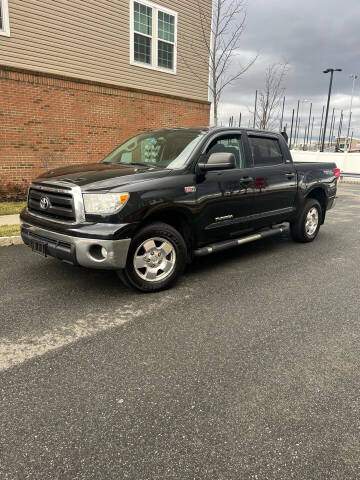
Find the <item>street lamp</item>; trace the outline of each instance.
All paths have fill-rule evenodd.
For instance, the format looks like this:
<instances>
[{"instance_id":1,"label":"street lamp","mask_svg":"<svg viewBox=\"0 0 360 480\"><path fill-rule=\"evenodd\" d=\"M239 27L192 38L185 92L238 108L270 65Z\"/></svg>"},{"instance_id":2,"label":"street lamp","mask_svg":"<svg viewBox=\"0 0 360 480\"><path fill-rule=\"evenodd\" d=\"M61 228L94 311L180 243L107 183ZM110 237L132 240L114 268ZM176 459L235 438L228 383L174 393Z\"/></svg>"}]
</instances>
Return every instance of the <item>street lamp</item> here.
<instances>
[{"instance_id":1,"label":"street lamp","mask_svg":"<svg viewBox=\"0 0 360 480\"><path fill-rule=\"evenodd\" d=\"M332 87L333 77L334 72L337 71L341 72L343 70L341 69L327 68L329 69L324 70L323 73L329 73L330 71L330 79L328 95L326 112L323 133L321 149L320 151L323 152L324 148L326 132L328 116L330 101Z\"/></svg>"},{"instance_id":2,"label":"street lamp","mask_svg":"<svg viewBox=\"0 0 360 480\"><path fill-rule=\"evenodd\" d=\"M344 150L345 153L347 153L348 149L348 142L350 130L352 113L352 107L354 92L355 87L355 83L358 78L358 75L354 74L352 74L348 77L353 79L352 90L350 106L349 118L348 125L347 133L345 141Z\"/></svg>"}]
</instances>

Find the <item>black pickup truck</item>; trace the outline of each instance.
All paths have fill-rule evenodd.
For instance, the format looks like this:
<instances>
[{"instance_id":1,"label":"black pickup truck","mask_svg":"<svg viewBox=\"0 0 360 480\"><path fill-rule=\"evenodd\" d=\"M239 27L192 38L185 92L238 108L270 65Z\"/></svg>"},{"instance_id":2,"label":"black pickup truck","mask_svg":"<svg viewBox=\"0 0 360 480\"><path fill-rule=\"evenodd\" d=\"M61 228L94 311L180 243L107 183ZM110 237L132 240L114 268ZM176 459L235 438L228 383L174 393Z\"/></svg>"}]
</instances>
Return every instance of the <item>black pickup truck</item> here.
<instances>
[{"instance_id":1,"label":"black pickup truck","mask_svg":"<svg viewBox=\"0 0 360 480\"><path fill-rule=\"evenodd\" d=\"M173 128L148 132L132 137L98 163L72 166L49 171L32 182L29 189L27 206L21 213L21 233L23 240L33 251L84 267L116 270L125 284L146 292L161 290L173 284L193 257L205 255L283 232L289 228L293 239L299 242L310 242L315 239L329 209L334 205L340 172L334 163L294 163L284 138L279 134L256 130L229 128Z\"/></svg>"}]
</instances>

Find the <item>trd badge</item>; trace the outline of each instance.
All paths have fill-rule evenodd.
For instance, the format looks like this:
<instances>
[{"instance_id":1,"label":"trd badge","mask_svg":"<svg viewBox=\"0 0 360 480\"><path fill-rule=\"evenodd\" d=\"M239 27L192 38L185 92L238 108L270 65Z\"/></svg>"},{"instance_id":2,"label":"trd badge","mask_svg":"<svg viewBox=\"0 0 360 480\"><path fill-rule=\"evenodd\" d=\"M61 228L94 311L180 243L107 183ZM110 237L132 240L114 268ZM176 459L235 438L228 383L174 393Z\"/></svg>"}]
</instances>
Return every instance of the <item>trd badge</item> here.
<instances>
[{"instance_id":1,"label":"trd badge","mask_svg":"<svg viewBox=\"0 0 360 480\"><path fill-rule=\"evenodd\" d=\"M185 193L191 193L196 192L196 186L186 186L185 188L184 186Z\"/></svg>"}]
</instances>

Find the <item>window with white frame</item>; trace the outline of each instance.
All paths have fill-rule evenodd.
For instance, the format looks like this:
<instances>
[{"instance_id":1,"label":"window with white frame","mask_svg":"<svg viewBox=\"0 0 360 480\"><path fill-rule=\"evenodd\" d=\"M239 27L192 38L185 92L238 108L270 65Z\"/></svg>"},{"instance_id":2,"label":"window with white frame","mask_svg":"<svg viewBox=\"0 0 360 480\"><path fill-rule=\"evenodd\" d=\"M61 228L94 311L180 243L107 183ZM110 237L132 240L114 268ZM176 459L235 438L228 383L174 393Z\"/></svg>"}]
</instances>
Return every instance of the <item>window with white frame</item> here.
<instances>
[{"instance_id":1,"label":"window with white frame","mask_svg":"<svg viewBox=\"0 0 360 480\"><path fill-rule=\"evenodd\" d=\"M0 35L6 36L10 36L9 16L8 9L8 0L0 0Z\"/></svg>"},{"instance_id":2,"label":"window with white frame","mask_svg":"<svg viewBox=\"0 0 360 480\"><path fill-rule=\"evenodd\" d=\"M132 64L170 73L176 73L177 45L177 13L147 0L136 1L130 0L130 63Z\"/></svg>"}]
</instances>

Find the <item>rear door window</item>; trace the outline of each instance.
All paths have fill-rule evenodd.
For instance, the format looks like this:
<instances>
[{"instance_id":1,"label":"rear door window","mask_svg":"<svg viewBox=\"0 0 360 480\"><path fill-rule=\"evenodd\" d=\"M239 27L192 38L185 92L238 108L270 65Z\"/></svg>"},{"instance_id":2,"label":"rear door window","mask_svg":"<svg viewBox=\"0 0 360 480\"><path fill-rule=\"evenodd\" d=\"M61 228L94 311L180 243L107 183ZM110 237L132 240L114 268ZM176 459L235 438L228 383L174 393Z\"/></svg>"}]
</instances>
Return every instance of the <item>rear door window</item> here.
<instances>
[{"instance_id":1,"label":"rear door window","mask_svg":"<svg viewBox=\"0 0 360 480\"><path fill-rule=\"evenodd\" d=\"M252 154L255 167L264 166L278 165L284 163L284 159L282 153L279 142L276 138L255 136L249 136L248 139Z\"/></svg>"}]
</instances>

